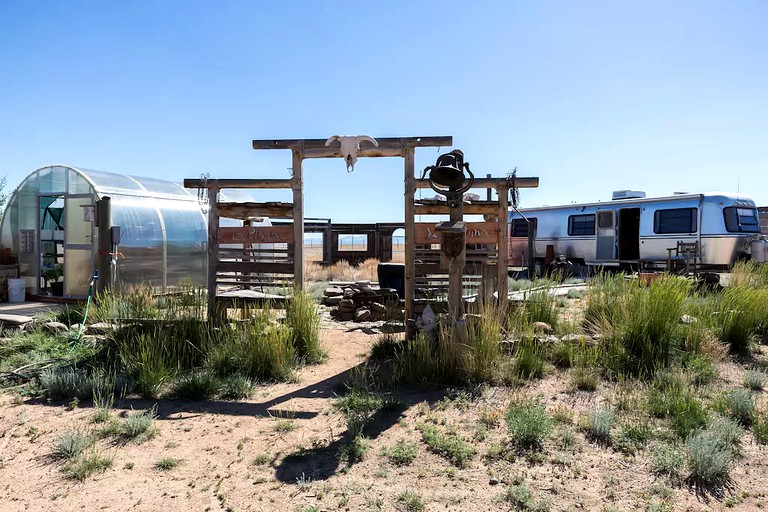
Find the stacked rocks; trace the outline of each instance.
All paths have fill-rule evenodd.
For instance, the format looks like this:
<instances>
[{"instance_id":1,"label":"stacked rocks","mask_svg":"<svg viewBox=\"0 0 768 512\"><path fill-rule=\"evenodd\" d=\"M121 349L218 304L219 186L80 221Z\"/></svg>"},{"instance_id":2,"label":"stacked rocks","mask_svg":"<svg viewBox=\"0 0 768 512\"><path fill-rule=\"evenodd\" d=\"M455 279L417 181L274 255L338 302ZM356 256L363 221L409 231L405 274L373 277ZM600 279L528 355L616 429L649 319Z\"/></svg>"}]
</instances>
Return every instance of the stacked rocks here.
<instances>
[{"instance_id":1,"label":"stacked rocks","mask_svg":"<svg viewBox=\"0 0 768 512\"><path fill-rule=\"evenodd\" d=\"M325 290L323 304L332 307L330 314L335 319L339 321L347 321L364 322L385 320L387 308L384 304L400 302L396 290L376 286L367 281L360 281L352 283L341 283Z\"/></svg>"}]
</instances>

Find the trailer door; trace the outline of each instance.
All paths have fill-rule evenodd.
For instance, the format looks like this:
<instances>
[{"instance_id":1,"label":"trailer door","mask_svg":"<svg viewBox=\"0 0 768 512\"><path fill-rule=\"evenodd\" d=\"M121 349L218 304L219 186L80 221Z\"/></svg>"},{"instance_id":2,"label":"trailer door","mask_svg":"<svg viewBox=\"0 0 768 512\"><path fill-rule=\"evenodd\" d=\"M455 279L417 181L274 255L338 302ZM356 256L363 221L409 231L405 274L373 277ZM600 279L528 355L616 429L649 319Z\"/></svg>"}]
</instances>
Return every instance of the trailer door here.
<instances>
[{"instance_id":1,"label":"trailer door","mask_svg":"<svg viewBox=\"0 0 768 512\"><path fill-rule=\"evenodd\" d=\"M614 210L598 210L596 213L596 260L600 261L611 260L615 260L616 237L615 214Z\"/></svg>"}]
</instances>

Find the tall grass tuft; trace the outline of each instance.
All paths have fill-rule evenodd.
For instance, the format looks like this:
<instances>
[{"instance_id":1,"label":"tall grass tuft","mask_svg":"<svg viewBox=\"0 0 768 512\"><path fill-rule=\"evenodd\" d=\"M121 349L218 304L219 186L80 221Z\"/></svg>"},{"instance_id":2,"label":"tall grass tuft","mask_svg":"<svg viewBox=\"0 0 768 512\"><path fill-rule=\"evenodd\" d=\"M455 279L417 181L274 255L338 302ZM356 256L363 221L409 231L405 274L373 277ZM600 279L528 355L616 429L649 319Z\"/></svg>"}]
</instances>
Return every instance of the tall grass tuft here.
<instances>
[{"instance_id":1,"label":"tall grass tuft","mask_svg":"<svg viewBox=\"0 0 768 512\"><path fill-rule=\"evenodd\" d=\"M501 357L501 346L503 319L503 312L492 303L486 302L479 305L475 316L468 317L467 326L467 338L466 342L468 350L466 362L468 369L469 377L476 382L488 382L494 380L498 374L499 361Z\"/></svg>"},{"instance_id":2,"label":"tall grass tuft","mask_svg":"<svg viewBox=\"0 0 768 512\"><path fill-rule=\"evenodd\" d=\"M395 368L395 380L406 383L460 384L465 382L467 378L466 365L466 347L457 340L455 335L446 330L441 330L438 340L434 340L422 333L410 341L407 349L397 357Z\"/></svg>"},{"instance_id":3,"label":"tall grass tuft","mask_svg":"<svg viewBox=\"0 0 768 512\"><path fill-rule=\"evenodd\" d=\"M759 330L765 326L768 313L768 288L754 288L750 286L738 285L728 287L714 299L717 310L717 314L713 317L721 340L729 344L731 353L740 354L745 354L749 352L750 344L756 340Z\"/></svg>"},{"instance_id":4,"label":"tall grass tuft","mask_svg":"<svg viewBox=\"0 0 768 512\"><path fill-rule=\"evenodd\" d=\"M297 357L309 364L315 364L320 362L325 358L325 354L320 345L320 319L317 307L313 299L307 292L300 290L295 290L286 308L286 324L290 327L292 334L292 342L295 348Z\"/></svg>"}]
</instances>

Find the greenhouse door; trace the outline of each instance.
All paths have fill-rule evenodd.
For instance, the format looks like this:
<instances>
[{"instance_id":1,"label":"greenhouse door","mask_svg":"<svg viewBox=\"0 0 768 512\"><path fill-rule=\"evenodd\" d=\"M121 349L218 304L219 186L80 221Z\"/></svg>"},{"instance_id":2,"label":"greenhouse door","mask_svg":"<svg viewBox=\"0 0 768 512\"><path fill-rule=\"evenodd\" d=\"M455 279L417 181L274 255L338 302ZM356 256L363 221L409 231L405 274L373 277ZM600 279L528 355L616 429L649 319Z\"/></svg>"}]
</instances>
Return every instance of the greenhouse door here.
<instances>
[{"instance_id":1,"label":"greenhouse door","mask_svg":"<svg viewBox=\"0 0 768 512\"><path fill-rule=\"evenodd\" d=\"M93 231L94 199L92 195L66 195L65 206L64 270L64 297L83 297L87 296L93 268Z\"/></svg>"}]
</instances>

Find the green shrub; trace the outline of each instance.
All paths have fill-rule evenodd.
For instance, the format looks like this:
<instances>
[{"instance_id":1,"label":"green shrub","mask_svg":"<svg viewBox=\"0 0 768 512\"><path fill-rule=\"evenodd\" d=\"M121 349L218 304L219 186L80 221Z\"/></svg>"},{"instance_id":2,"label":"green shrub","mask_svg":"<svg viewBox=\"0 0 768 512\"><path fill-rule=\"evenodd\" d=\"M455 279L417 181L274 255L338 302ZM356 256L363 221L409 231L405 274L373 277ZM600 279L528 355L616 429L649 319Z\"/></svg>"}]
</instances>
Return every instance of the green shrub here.
<instances>
[{"instance_id":1,"label":"green shrub","mask_svg":"<svg viewBox=\"0 0 768 512\"><path fill-rule=\"evenodd\" d=\"M614 327L616 333L614 339L622 348L623 356L619 363L627 371L636 375L652 375L657 368L664 368L668 366L677 339L681 337L679 322L690 287L690 283L684 279L665 276L652 282L649 287L630 287L625 307Z\"/></svg>"},{"instance_id":2,"label":"green shrub","mask_svg":"<svg viewBox=\"0 0 768 512\"><path fill-rule=\"evenodd\" d=\"M422 498L418 494L414 492L409 490L405 490L397 496L397 501L402 504L405 510L409 512L419 512L423 510L425 506Z\"/></svg>"},{"instance_id":3,"label":"green shrub","mask_svg":"<svg viewBox=\"0 0 768 512\"><path fill-rule=\"evenodd\" d=\"M554 344L550 352L550 361L556 366L560 368L569 368L573 366L574 362L574 355L575 349L573 343L563 342Z\"/></svg>"},{"instance_id":4,"label":"green shrub","mask_svg":"<svg viewBox=\"0 0 768 512\"><path fill-rule=\"evenodd\" d=\"M753 423L752 428L753 434L756 442L761 445L768 444L768 412L762 414L757 417Z\"/></svg>"},{"instance_id":5,"label":"green shrub","mask_svg":"<svg viewBox=\"0 0 768 512\"><path fill-rule=\"evenodd\" d=\"M636 420L632 423L629 423L622 426L619 433L616 437L614 444L614 448L620 451L628 454L632 454L644 448L653 435L651 427L645 422L641 420Z\"/></svg>"},{"instance_id":6,"label":"green shrub","mask_svg":"<svg viewBox=\"0 0 768 512\"><path fill-rule=\"evenodd\" d=\"M744 432L740 425L733 420L715 415L706 425L706 430L719 440L723 446L727 447L735 457L741 455L741 439Z\"/></svg>"},{"instance_id":7,"label":"green shrub","mask_svg":"<svg viewBox=\"0 0 768 512\"><path fill-rule=\"evenodd\" d=\"M395 365L395 380L406 383L425 383L455 385L467 383L468 377L466 358L466 346L461 343L447 330L440 329L439 340L434 341L422 333L418 335L408 343L407 350L397 357Z\"/></svg>"},{"instance_id":8,"label":"green shrub","mask_svg":"<svg viewBox=\"0 0 768 512\"><path fill-rule=\"evenodd\" d=\"M424 424L419 426L423 442L426 444L430 451L445 458L454 465L460 468L466 467L467 463L475 455L475 448L461 436L456 433L450 433L442 432L438 427L431 425Z\"/></svg>"},{"instance_id":9,"label":"green shrub","mask_svg":"<svg viewBox=\"0 0 768 512\"><path fill-rule=\"evenodd\" d=\"M170 457L164 457L155 462L154 467L162 471L169 471L176 468L182 463L181 459Z\"/></svg>"},{"instance_id":10,"label":"green shrub","mask_svg":"<svg viewBox=\"0 0 768 512\"><path fill-rule=\"evenodd\" d=\"M741 354L748 353L750 344L754 341L759 329L766 323L766 304L768 304L768 288L754 288L748 285L728 286L715 300L718 314L713 316L719 331L719 336L721 340L729 344L732 353Z\"/></svg>"},{"instance_id":11,"label":"green shrub","mask_svg":"<svg viewBox=\"0 0 768 512\"><path fill-rule=\"evenodd\" d=\"M507 410L506 419L512 443L523 449L539 449L551 432L553 427L552 420L547 414L543 403L530 400L519 400L511 403Z\"/></svg>"},{"instance_id":12,"label":"green shrub","mask_svg":"<svg viewBox=\"0 0 768 512\"><path fill-rule=\"evenodd\" d=\"M416 457L418 453L418 446L414 443L402 440L400 440L392 447L385 451L385 454L389 461L394 465L400 466L405 465L410 465Z\"/></svg>"},{"instance_id":13,"label":"green shrub","mask_svg":"<svg viewBox=\"0 0 768 512\"><path fill-rule=\"evenodd\" d=\"M718 374L717 370L711 357L703 354L694 354L685 361L685 368L690 375L692 382L697 385L702 385L710 383L717 378Z\"/></svg>"},{"instance_id":14,"label":"green shrub","mask_svg":"<svg viewBox=\"0 0 768 512\"><path fill-rule=\"evenodd\" d=\"M155 424L155 420L157 416L155 408L129 414L121 424L119 430L120 437L125 441L134 441L139 443L152 438L156 435L157 431Z\"/></svg>"},{"instance_id":15,"label":"green shrub","mask_svg":"<svg viewBox=\"0 0 768 512\"><path fill-rule=\"evenodd\" d=\"M750 427L754 419L755 411L755 406L753 398L749 390L745 389L734 389L727 392L716 401L715 408L723 414L737 422L745 427Z\"/></svg>"},{"instance_id":16,"label":"green shrub","mask_svg":"<svg viewBox=\"0 0 768 512\"><path fill-rule=\"evenodd\" d=\"M250 398L253 392L254 384L250 377L237 373L226 377L223 381L223 385L222 398L229 400L237 400Z\"/></svg>"},{"instance_id":17,"label":"green shrub","mask_svg":"<svg viewBox=\"0 0 768 512\"><path fill-rule=\"evenodd\" d=\"M611 444L611 434L614 423L614 414L610 411L602 410L598 410L590 413L586 418L582 427L588 438L599 444L607 446Z\"/></svg>"},{"instance_id":18,"label":"green shrub","mask_svg":"<svg viewBox=\"0 0 768 512\"><path fill-rule=\"evenodd\" d=\"M743 383L744 387L751 390L755 391L759 391L763 390L765 383L765 373L759 370L750 370L745 373Z\"/></svg>"},{"instance_id":19,"label":"green shrub","mask_svg":"<svg viewBox=\"0 0 768 512\"><path fill-rule=\"evenodd\" d=\"M362 389L352 388L345 395L335 400L334 405L339 411L343 413L347 421L347 429L349 434L354 437L360 435L366 425L377 411L384 405L384 401L381 396Z\"/></svg>"},{"instance_id":20,"label":"green shrub","mask_svg":"<svg viewBox=\"0 0 768 512\"><path fill-rule=\"evenodd\" d=\"M685 453L673 445L665 444L658 444L652 448L650 460L652 471L656 474L670 478L674 482L681 482L686 458Z\"/></svg>"},{"instance_id":21,"label":"green shrub","mask_svg":"<svg viewBox=\"0 0 768 512\"><path fill-rule=\"evenodd\" d=\"M291 340L296 352L296 357L309 364L319 363L325 358L325 354L320 345L320 316L316 305L313 299L307 292L296 289L287 304L286 309L286 323L292 334Z\"/></svg>"},{"instance_id":22,"label":"green shrub","mask_svg":"<svg viewBox=\"0 0 768 512\"><path fill-rule=\"evenodd\" d=\"M551 292L551 286L528 293L524 308L528 323L541 322L548 324L553 330L557 329L558 323L557 298Z\"/></svg>"},{"instance_id":23,"label":"green shrub","mask_svg":"<svg viewBox=\"0 0 768 512\"><path fill-rule=\"evenodd\" d=\"M544 366L543 349L536 339L530 338L523 338L520 342L517 350L512 368L514 376L524 379L536 379L541 378L544 374Z\"/></svg>"},{"instance_id":24,"label":"green shrub","mask_svg":"<svg viewBox=\"0 0 768 512\"><path fill-rule=\"evenodd\" d=\"M384 360L399 356L405 349L404 341L392 334L384 334L375 341L371 349L371 359Z\"/></svg>"},{"instance_id":25,"label":"green shrub","mask_svg":"<svg viewBox=\"0 0 768 512\"><path fill-rule=\"evenodd\" d=\"M70 460L78 457L83 453L86 448L90 447L93 443L93 439L81 430L67 430L60 434L56 437L51 452L51 456L56 459Z\"/></svg>"},{"instance_id":26,"label":"green shrub","mask_svg":"<svg viewBox=\"0 0 768 512\"><path fill-rule=\"evenodd\" d=\"M480 303L476 310L477 316L468 316L466 340L467 350L466 362L469 378L476 382L488 382L494 380L498 373L499 360L501 356L501 346L503 317L499 308L491 303Z\"/></svg>"},{"instance_id":27,"label":"green shrub","mask_svg":"<svg viewBox=\"0 0 768 512\"><path fill-rule=\"evenodd\" d=\"M702 405L680 376L666 372L657 372L650 390L648 400L650 412L655 416L661 418L669 418L671 428L680 438L684 439L693 431L703 426L706 422L708 416Z\"/></svg>"},{"instance_id":28,"label":"green shrub","mask_svg":"<svg viewBox=\"0 0 768 512\"><path fill-rule=\"evenodd\" d=\"M727 480L733 460L733 455L729 448L723 444L722 440L708 430L702 430L692 434L686 441L686 455L688 468L690 472L690 478L695 481L710 485L722 484Z\"/></svg>"},{"instance_id":29,"label":"green shrub","mask_svg":"<svg viewBox=\"0 0 768 512\"><path fill-rule=\"evenodd\" d=\"M84 369L56 367L43 371L40 376L40 384L46 390L46 394L51 400L56 401L66 400L75 398L82 400L92 397L93 391L93 382L91 378Z\"/></svg>"},{"instance_id":30,"label":"green shrub","mask_svg":"<svg viewBox=\"0 0 768 512\"><path fill-rule=\"evenodd\" d=\"M240 374L255 380L276 381L286 381L294 377L293 366L296 359L296 350L293 345L291 330L270 322L268 309L256 310L251 318L238 326L233 326L218 333L216 343L208 354L207 367L220 377L236 374Z\"/></svg>"},{"instance_id":31,"label":"green shrub","mask_svg":"<svg viewBox=\"0 0 768 512\"><path fill-rule=\"evenodd\" d=\"M197 401L210 399L220 392L222 385L220 381L212 374L205 372L191 372L178 379L171 387L171 396L177 399Z\"/></svg>"},{"instance_id":32,"label":"green shrub","mask_svg":"<svg viewBox=\"0 0 768 512\"><path fill-rule=\"evenodd\" d=\"M535 500L529 487L524 484L520 483L511 485L508 487L504 495L504 500L510 504L514 510L529 512L546 512L550 510L551 505L548 500Z\"/></svg>"},{"instance_id":33,"label":"green shrub","mask_svg":"<svg viewBox=\"0 0 768 512\"><path fill-rule=\"evenodd\" d=\"M61 468L66 477L80 481L84 480L93 474L104 472L113 465L114 459L114 455L106 455L94 450L69 461Z\"/></svg>"},{"instance_id":34,"label":"green shrub","mask_svg":"<svg viewBox=\"0 0 768 512\"><path fill-rule=\"evenodd\" d=\"M580 367L582 366L573 369L570 374L570 385L573 389L585 391L596 391L599 381L599 376L597 368Z\"/></svg>"}]
</instances>

